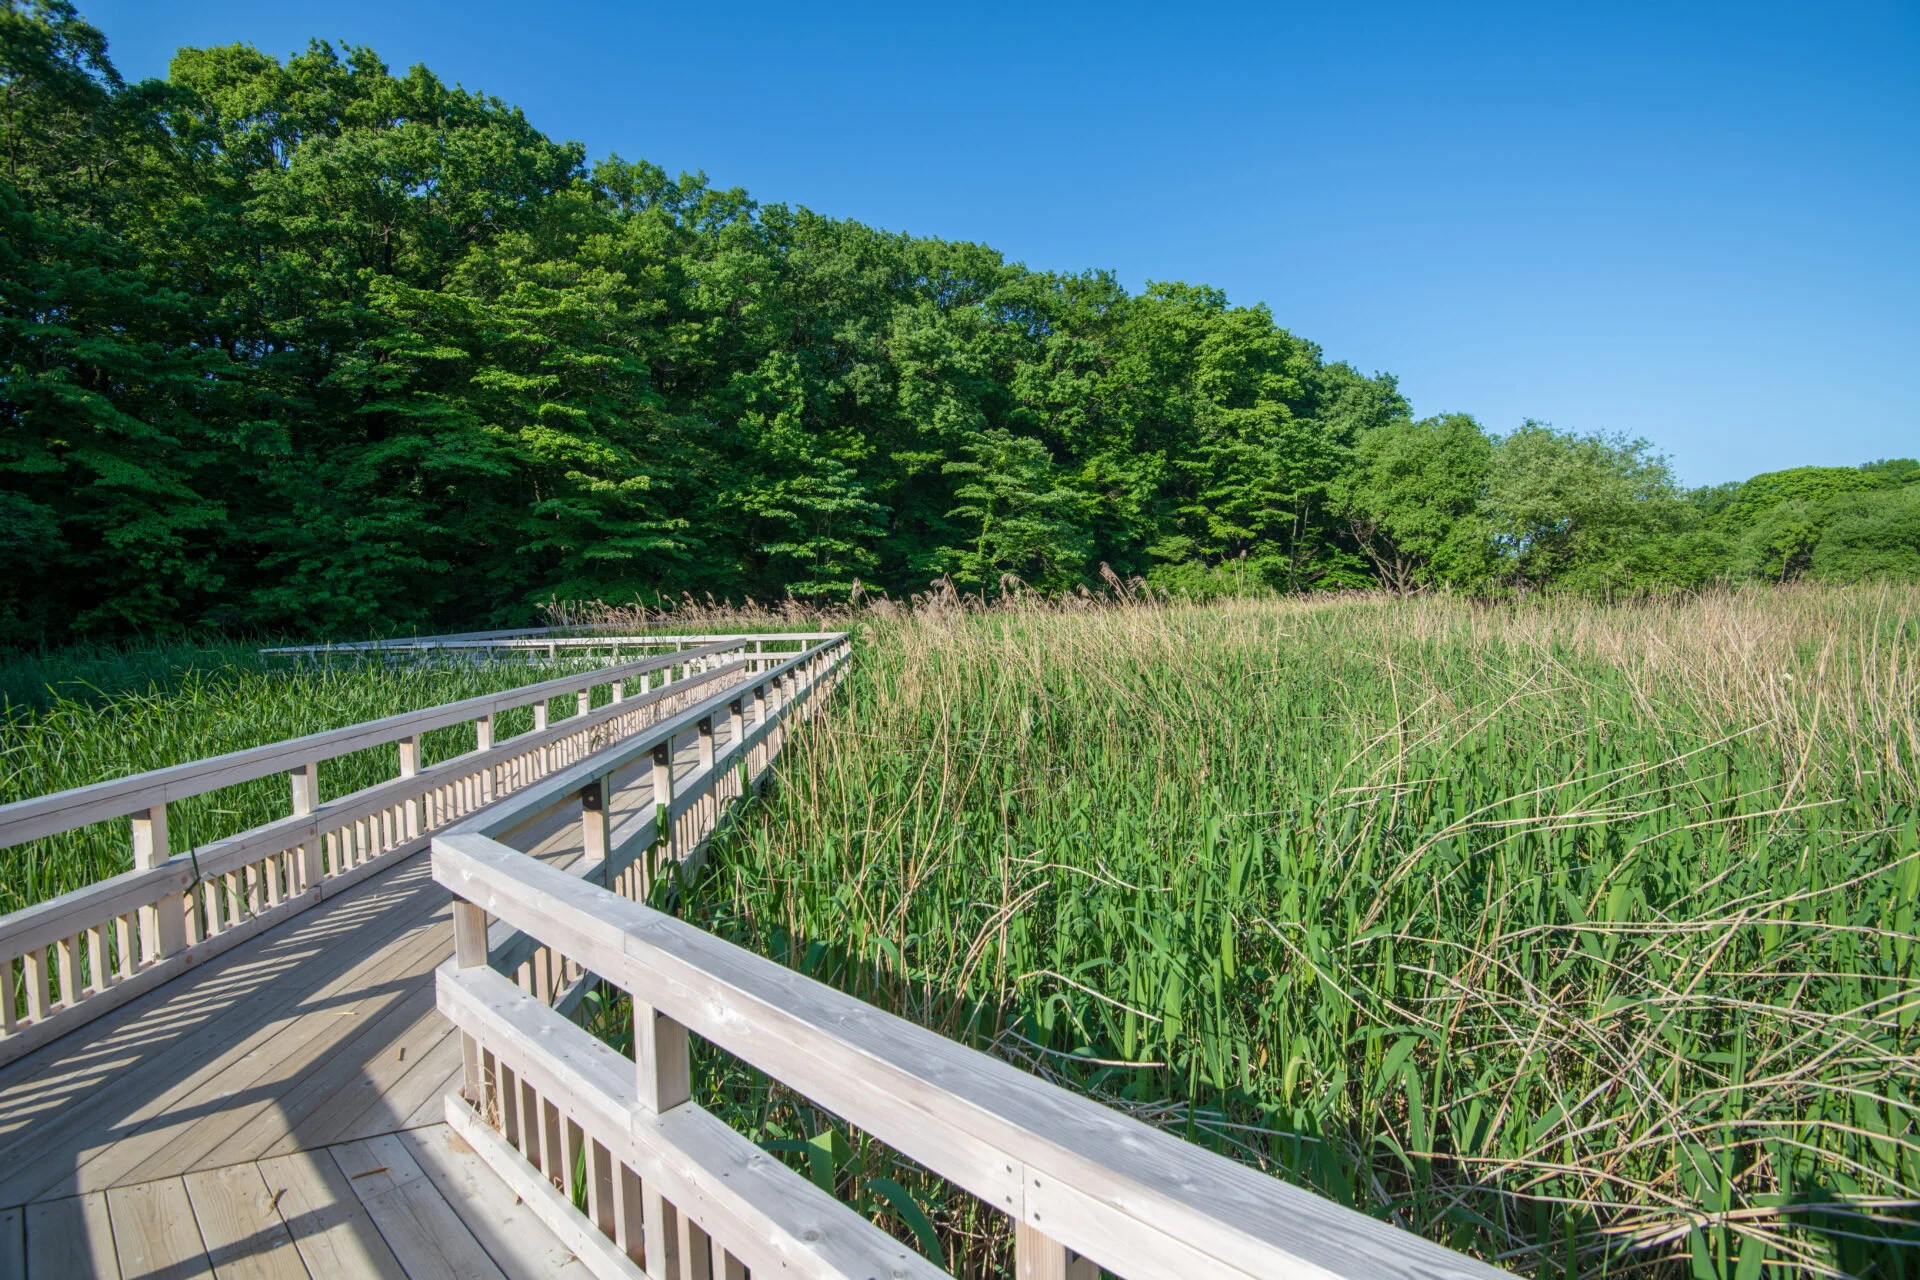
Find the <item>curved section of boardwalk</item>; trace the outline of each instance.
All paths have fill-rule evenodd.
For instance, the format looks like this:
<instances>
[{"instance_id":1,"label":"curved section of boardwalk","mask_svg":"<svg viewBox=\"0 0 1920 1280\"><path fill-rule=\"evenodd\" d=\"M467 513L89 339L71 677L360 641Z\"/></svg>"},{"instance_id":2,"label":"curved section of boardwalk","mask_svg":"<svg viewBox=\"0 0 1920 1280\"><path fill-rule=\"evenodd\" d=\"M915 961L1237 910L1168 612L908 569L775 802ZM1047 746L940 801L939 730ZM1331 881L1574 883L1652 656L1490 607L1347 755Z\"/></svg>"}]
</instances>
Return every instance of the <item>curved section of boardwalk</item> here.
<instances>
[{"instance_id":1,"label":"curved section of boardwalk","mask_svg":"<svg viewBox=\"0 0 1920 1280\"><path fill-rule=\"evenodd\" d=\"M0 1070L0 1277L459 1277L587 1276L575 1258L445 1125L445 1095L459 1088L460 1038L435 1009L434 969L453 953L450 897L433 881L425 850ZM526 847L543 860L566 866L582 852L575 820L532 833ZM619 778L613 805L616 824L637 821L653 802L648 770ZM699 767L691 748L676 761L676 774Z\"/></svg>"}]
</instances>

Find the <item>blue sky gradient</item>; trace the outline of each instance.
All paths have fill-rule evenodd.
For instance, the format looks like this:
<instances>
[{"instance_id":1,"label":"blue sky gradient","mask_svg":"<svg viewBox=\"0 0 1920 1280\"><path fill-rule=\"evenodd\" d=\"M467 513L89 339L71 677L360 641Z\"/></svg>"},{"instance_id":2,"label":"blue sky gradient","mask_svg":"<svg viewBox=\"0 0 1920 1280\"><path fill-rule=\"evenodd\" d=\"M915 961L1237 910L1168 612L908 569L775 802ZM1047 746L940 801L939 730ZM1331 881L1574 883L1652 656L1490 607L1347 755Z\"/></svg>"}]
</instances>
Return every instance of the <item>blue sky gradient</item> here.
<instances>
[{"instance_id":1,"label":"blue sky gradient","mask_svg":"<svg viewBox=\"0 0 1920 1280\"><path fill-rule=\"evenodd\" d=\"M1688 484L1712 483L1802 463L1847 464L1920 452L1920 4L1536 5L836 6L358 0L283 7L234 1L79 0L128 78L162 74L176 46L244 41L283 57L313 36L373 46L397 71L415 63L519 105L547 134L745 188L753 195L916 234L982 241L1037 269L1110 268L1132 288L1152 279L1212 283L1366 371L1393 371L1420 414L1465 410L1500 432L1528 417L1653 439Z\"/></svg>"}]
</instances>

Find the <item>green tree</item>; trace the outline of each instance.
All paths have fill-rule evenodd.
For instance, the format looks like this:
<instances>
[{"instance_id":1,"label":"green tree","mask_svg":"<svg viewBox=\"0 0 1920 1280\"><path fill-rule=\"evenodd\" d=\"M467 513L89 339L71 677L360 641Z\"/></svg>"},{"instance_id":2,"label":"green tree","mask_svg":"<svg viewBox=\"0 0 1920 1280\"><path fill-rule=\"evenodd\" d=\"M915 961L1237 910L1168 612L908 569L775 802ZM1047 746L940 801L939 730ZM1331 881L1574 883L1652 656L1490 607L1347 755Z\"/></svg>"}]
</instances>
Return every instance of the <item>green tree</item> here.
<instances>
[{"instance_id":1,"label":"green tree","mask_svg":"<svg viewBox=\"0 0 1920 1280\"><path fill-rule=\"evenodd\" d=\"M1564 432L1531 420L1499 442L1488 477L1483 508L1510 579L1533 587L1557 580L1585 588L1642 585L1661 579L1663 541L1686 531L1694 511L1682 500L1665 459L1653 453L1648 441L1613 435Z\"/></svg>"},{"instance_id":2,"label":"green tree","mask_svg":"<svg viewBox=\"0 0 1920 1280\"><path fill-rule=\"evenodd\" d=\"M1371 564L1381 584L1403 595L1436 584L1453 573L1467 578L1482 557L1476 554L1488 541L1484 523L1473 519L1493 467L1495 445L1469 415L1450 414L1418 421L1391 420L1364 433L1355 446L1353 460L1332 486L1333 501L1354 541Z\"/></svg>"},{"instance_id":3,"label":"green tree","mask_svg":"<svg viewBox=\"0 0 1920 1280\"><path fill-rule=\"evenodd\" d=\"M946 463L942 471L961 480L953 492L959 502L948 514L977 527L968 544L949 549L938 566L964 585L983 587L994 585L1003 574L1013 574L1032 586L1055 590L1073 584L1087 559L1087 539L1079 517L1082 498L1062 478L1042 443L994 428L976 435L962 446L967 458Z\"/></svg>"}]
</instances>

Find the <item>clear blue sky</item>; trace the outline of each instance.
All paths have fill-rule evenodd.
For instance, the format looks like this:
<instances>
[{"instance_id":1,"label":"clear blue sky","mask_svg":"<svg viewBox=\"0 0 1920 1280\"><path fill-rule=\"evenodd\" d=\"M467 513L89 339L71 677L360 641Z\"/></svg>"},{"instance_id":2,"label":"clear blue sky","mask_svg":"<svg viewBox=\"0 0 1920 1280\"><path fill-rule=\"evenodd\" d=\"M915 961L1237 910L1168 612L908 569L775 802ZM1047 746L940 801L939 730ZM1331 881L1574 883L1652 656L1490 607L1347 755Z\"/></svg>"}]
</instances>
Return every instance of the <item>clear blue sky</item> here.
<instances>
[{"instance_id":1,"label":"clear blue sky","mask_svg":"<svg viewBox=\"0 0 1920 1280\"><path fill-rule=\"evenodd\" d=\"M1112 268L1132 288L1154 278L1213 283L1362 369L1395 372L1419 413L1464 410L1502 432L1528 417L1652 438L1688 483L1710 483L1786 466L1920 453L1920 4L1435 4L971 6L349 0L283 6L251 0L79 0L128 77L162 74L175 46L243 41L283 56L313 36L371 45L398 70L423 61L444 78L518 103L546 133L746 188L755 196L919 234L983 241L1038 269Z\"/></svg>"}]
</instances>

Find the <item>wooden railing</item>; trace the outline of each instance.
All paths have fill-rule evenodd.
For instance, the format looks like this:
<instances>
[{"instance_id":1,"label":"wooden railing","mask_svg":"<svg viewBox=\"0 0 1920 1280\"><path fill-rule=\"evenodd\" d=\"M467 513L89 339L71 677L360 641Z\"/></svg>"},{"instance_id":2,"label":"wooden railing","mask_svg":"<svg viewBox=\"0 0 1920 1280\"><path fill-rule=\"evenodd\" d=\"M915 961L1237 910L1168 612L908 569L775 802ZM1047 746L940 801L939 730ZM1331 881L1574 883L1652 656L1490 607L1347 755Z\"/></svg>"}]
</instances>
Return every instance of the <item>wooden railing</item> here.
<instances>
[{"instance_id":1,"label":"wooden railing","mask_svg":"<svg viewBox=\"0 0 1920 1280\"><path fill-rule=\"evenodd\" d=\"M622 655L644 655L682 650L724 640L738 640L755 654L783 652L797 645L804 647L835 633L809 632L779 632L743 636L646 634L605 627L582 628L553 628L408 637L371 641L274 647L260 650L262 656L292 659L296 662L341 658L404 661L458 657L489 660L557 661L562 658L601 657L617 660Z\"/></svg>"},{"instance_id":2,"label":"wooden railing","mask_svg":"<svg viewBox=\"0 0 1920 1280\"><path fill-rule=\"evenodd\" d=\"M689 1035L699 1035L1012 1218L1021 1280L1094 1280L1100 1269L1121 1277L1494 1277L1502 1272L1173 1137L727 943L636 900L673 851L666 842L700 838L718 818L720 785L779 723L764 713L743 722L741 692L732 689L433 838L433 875L455 895L456 956L438 972L438 1007L463 1033L463 1092L448 1099L448 1120L598 1276L690 1280L721 1276L920 1277L946 1273L765 1153L691 1100ZM693 732L709 743L723 707L736 727L728 748L660 798L659 815L610 838L598 797L612 771ZM565 1016L570 994L595 981L628 993L633 1004L634 1058L614 1051ZM504 844L518 823L578 805L588 857L566 872ZM798 685L775 708L810 711L809 698L834 680L842 649L831 644L781 667ZM527 970L535 955L554 979L541 984Z\"/></svg>"},{"instance_id":3,"label":"wooden railing","mask_svg":"<svg viewBox=\"0 0 1920 1280\"><path fill-rule=\"evenodd\" d=\"M135 869L0 918L0 1063L18 1057L424 846L429 834L655 724L700 699L786 659L787 655L759 654L757 637L725 637L678 651L254 749L0 806L0 848L121 817L130 820ZM169 846L167 815L170 802L278 773L289 775L289 817L180 853ZM324 761L389 743L398 743L399 777L321 804L318 773ZM474 724L477 749L424 769L419 758L422 733L462 723ZM523 705L533 707L533 729L504 740L495 739L496 716ZM548 702L572 695L576 714L548 723ZM610 702L592 708L593 689L608 686Z\"/></svg>"}]
</instances>

